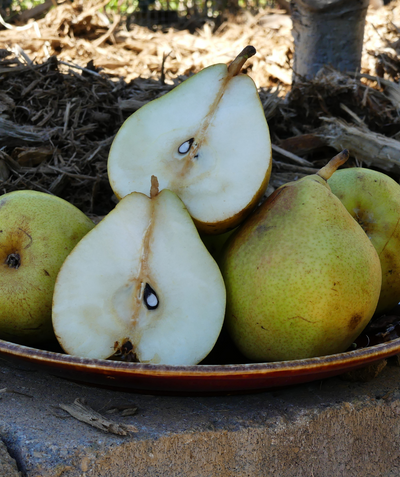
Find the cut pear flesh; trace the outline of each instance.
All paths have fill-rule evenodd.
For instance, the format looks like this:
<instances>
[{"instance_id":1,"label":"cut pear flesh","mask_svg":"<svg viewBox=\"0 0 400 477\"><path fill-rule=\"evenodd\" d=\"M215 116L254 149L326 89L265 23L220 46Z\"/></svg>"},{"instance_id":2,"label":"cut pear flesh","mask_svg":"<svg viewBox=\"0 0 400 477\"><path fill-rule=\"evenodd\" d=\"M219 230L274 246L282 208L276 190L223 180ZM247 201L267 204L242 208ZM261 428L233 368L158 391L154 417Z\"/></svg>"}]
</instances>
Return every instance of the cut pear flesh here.
<instances>
[{"instance_id":1,"label":"cut pear flesh","mask_svg":"<svg viewBox=\"0 0 400 477\"><path fill-rule=\"evenodd\" d=\"M167 94L145 105L126 120L113 141L108 160L108 172L111 185L118 199L134 191L148 194L148 186L151 175L157 176L161 189L171 189L182 199L200 230L209 233L221 233L237 225L257 203L267 187L271 168L271 146L268 126L256 86L250 77L238 73L245 60L243 55L228 68L225 64L217 64L203 70L187 80Z\"/></svg>"},{"instance_id":2,"label":"cut pear flesh","mask_svg":"<svg viewBox=\"0 0 400 477\"><path fill-rule=\"evenodd\" d=\"M197 364L211 351L220 333L225 313L225 287L218 267L204 246L189 214L180 199L171 191L166 190L151 198L139 193L133 193L125 197L79 244L66 259L57 278L53 302L53 326L60 344L67 353L81 357L105 359L113 355L131 356L140 362L157 364L186 365Z\"/></svg>"}]
</instances>

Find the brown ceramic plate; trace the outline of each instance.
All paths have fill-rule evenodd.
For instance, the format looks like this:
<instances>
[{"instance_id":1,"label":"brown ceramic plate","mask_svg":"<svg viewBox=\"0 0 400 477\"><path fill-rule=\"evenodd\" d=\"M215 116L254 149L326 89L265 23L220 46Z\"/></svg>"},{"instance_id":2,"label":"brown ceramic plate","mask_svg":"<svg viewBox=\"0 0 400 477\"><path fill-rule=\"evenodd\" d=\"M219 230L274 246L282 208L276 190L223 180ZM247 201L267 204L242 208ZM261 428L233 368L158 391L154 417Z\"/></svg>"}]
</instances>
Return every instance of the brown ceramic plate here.
<instances>
[{"instance_id":1,"label":"brown ceramic plate","mask_svg":"<svg viewBox=\"0 0 400 477\"><path fill-rule=\"evenodd\" d=\"M96 359L84 359L57 352L36 349L0 340L0 355L5 359L27 364L31 367L61 377L88 384L149 393L178 394L224 394L262 391L321 379L344 373L367 365L374 362L400 353L400 337L391 341L338 354L317 358L267 363L229 364L202 364L195 366L170 366L145 364Z\"/></svg>"}]
</instances>

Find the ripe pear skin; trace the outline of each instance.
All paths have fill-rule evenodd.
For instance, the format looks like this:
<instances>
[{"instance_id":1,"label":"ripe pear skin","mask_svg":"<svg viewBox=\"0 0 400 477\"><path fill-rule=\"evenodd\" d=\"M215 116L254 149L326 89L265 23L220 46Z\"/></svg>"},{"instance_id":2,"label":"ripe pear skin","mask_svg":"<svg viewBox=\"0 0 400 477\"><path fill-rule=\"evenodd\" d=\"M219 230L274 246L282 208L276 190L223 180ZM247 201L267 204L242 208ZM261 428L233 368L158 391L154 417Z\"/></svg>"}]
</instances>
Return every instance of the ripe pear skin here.
<instances>
[{"instance_id":1,"label":"ripe pear skin","mask_svg":"<svg viewBox=\"0 0 400 477\"><path fill-rule=\"evenodd\" d=\"M331 191L326 180L333 171L324 172L281 186L243 223L228 241L220 263L227 290L227 304L226 325L233 340L239 349L247 358L258 362L300 359L332 354L345 351L365 327L373 315L378 301L381 284L381 265L375 249L361 228Z\"/></svg>"},{"instance_id":2,"label":"ripe pear skin","mask_svg":"<svg viewBox=\"0 0 400 477\"><path fill-rule=\"evenodd\" d=\"M341 201L348 211L363 229L376 249L381 262L382 272L382 284L381 293L375 314L379 315L390 310L400 302L400 185L390 177L380 172L363 168L347 168L334 173L328 181L332 191Z\"/></svg>"},{"instance_id":3,"label":"ripe pear skin","mask_svg":"<svg viewBox=\"0 0 400 477\"><path fill-rule=\"evenodd\" d=\"M80 210L65 200L45 193L28 190L11 192L0 196L0 338L6 340L29 345L36 345L54 338L51 319L52 299L54 286L59 269L69 253L84 235L95 226L93 222Z\"/></svg>"}]
</instances>

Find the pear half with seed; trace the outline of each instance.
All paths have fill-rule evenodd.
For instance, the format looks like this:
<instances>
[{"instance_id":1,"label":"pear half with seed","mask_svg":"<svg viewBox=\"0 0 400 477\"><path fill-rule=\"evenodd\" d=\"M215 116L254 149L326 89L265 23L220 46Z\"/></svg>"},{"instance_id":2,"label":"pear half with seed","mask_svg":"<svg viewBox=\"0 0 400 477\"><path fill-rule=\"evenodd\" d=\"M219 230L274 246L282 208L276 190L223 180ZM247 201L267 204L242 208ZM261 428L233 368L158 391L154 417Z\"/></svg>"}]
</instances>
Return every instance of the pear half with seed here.
<instances>
[{"instance_id":1,"label":"pear half with seed","mask_svg":"<svg viewBox=\"0 0 400 477\"><path fill-rule=\"evenodd\" d=\"M197 364L211 351L221 331L225 310L225 287L219 268L201 241L196 228L182 201L172 191L164 190L158 194L157 182L154 177L150 197L140 193L133 193L125 197L79 244L66 259L57 278L53 302L53 326L60 344L67 353L81 357L107 359L113 355L146 363L176 365L188 365Z\"/></svg>"},{"instance_id":2,"label":"pear half with seed","mask_svg":"<svg viewBox=\"0 0 400 477\"><path fill-rule=\"evenodd\" d=\"M223 233L237 226L258 203L268 184L271 171L271 146L268 126L256 86L251 78L240 72L247 59L255 54L255 49L249 45L228 67L224 64L213 65L196 74L165 95L145 105L127 119L117 134L111 147L108 160L108 172L111 186L117 197L121 198L134 191L148 194L148 184L152 175L157 176L161 189L169 189L175 192L185 204L200 231L209 234Z\"/></svg>"}]
</instances>

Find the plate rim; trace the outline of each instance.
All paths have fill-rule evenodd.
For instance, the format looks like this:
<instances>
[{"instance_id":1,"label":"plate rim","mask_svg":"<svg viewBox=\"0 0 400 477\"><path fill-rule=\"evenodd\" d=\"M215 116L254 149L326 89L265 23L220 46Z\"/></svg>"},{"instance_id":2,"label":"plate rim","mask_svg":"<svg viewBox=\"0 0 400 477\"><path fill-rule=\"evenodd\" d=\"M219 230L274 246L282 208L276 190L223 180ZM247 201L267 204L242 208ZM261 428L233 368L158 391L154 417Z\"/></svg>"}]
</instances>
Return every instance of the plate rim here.
<instances>
[{"instance_id":1,"label":"plate rim","mask_svg":"<svg viewBox=\"0 0 400 477\"><path fill-rule=\"evenodd\" d=\"M88 371L119 372L125 374L136 374L154 376L158 375L167 376L208 376L213 375L217 376L226 375L231 376L242 375L273 374L278 373L297 374L297 372L306 374L338 367L355 366L358 362L362 364L392 356L400 353L400 338L396 338L390 341L363 348L325 356L295 360L234 364L215 364L179 365L163 365L144 363L137 363L90 358L83 358L58 352L40 349L14 343L0 339L0 354L42 364L68 367L83 368Z\"/></svg>"}]
</instances>

